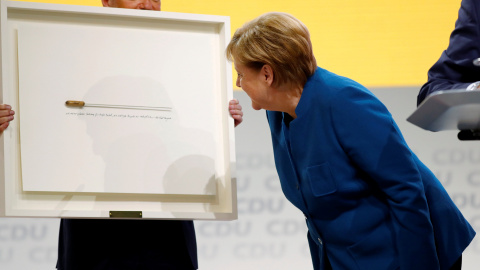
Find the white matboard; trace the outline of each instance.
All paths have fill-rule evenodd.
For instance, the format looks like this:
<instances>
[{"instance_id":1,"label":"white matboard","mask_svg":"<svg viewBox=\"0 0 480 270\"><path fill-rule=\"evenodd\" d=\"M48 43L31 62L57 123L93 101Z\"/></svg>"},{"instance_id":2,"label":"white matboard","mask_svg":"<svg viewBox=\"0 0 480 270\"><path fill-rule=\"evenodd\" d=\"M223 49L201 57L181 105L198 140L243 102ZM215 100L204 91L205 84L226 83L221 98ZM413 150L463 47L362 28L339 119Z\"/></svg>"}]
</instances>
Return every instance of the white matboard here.
<instances>
[{"instance_id":1,"label":"white matboard","mask_svg":"<svg viewBox=\"0 0 480 270\"><path fill-rule=\"evenodd\" d=\"M208 183L215 181L215 124L219 120L215 118L215 81L219 76L212 68L218 46L212 46L216 37L214 33L184 32L180 34L172 31L124 29L120 28L38 24L19 25L18 32L19 85L21 119L20 124L20 133L23 188L28 191L99 192L173 194L215 194L215 186ZM65 100L83 100L88 104L106 104L105 107L68 108L65 104ZM171 108L171 110L111 108L107 105L122 105Z\"/></svg>"}]
</instances>

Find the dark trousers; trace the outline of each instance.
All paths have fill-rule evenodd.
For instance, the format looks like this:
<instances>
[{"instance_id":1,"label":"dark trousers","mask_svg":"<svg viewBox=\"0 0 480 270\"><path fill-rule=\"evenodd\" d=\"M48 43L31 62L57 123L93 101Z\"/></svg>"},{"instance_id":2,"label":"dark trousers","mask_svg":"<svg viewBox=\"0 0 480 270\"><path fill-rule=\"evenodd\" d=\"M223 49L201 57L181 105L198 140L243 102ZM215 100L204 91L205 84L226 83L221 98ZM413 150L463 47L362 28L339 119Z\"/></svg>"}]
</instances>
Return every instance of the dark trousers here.
<instances>
[{"instance_id":1,"label":"dark trousers","mask_svg":"<svg viewBox=\"0 0 480 270\"><path fill-rule=\"evenodd\" d=\"M462 256L460 256L458 260L454 263L450 269L451 270L459 270L461 269L462 261Z\"/></svg>"}]
</instances>

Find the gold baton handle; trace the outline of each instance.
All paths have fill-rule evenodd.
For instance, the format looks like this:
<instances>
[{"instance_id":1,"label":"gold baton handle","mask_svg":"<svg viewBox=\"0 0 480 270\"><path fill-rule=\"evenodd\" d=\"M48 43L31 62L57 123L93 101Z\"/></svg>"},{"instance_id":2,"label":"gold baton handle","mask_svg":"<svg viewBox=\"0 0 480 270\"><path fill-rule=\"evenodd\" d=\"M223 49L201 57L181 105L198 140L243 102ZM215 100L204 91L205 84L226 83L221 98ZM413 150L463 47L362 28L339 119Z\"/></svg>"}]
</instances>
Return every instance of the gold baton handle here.
<instances>
[{"instance_id":1,"label":"gold baton handle","mask_svg":"<svg viewBox=\"0 0 480 270\"><path fill-rule=\"evenodd\" d=\"M65 103L66 106L73 107L82 107L86 104L85 103L84 101L77 101L71 100L67 100Z\"/></svg>"}]
</instances>

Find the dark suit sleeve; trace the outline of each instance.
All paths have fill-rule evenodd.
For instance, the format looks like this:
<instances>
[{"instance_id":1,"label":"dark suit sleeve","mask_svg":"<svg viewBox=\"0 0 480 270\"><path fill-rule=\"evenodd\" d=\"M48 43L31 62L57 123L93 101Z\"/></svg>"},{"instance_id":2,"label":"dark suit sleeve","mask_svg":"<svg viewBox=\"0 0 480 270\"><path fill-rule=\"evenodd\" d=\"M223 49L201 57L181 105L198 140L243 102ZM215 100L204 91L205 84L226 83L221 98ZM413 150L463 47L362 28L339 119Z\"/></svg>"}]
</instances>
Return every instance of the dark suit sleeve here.
<instances>
[{"instance_id":1,"label":"dark suit sleeve","mask_svg":"<svg viewBox=\"0 0 480 270\"><path fill-rule=\"evenodd\" d=\"M480 16L479 1L475 0L463 0L459 12L458 18L455 25L455 28L450 37L449 46L441 55L439 60L432 66L428 72L428 82L421 87L417 100L418 106L427 96L436 91L455 89L465 89L472 83L480 80L480 68L473 65L473 60L480 57L480 27L478 20Z\"/></svg>"},{"instance_id":2,"label":"dark suit sleeve","mask_svg":"<svg viewBox=\"0 0 480 270\"><path fill-rule=\"evenodd\" d=\"M438 270L439 266L432 227L422 179L412 153L406 144L399 130L392 117L383 104L367 91L351 88L345 88L338 92L330 104L334 132L342 147L356 166L368 176L365 180L369 182L373 181L385 196L386 201L390 208L396 237L396 248L399 254L400 269L417 270Z\"/></svg>"}]
</instances>

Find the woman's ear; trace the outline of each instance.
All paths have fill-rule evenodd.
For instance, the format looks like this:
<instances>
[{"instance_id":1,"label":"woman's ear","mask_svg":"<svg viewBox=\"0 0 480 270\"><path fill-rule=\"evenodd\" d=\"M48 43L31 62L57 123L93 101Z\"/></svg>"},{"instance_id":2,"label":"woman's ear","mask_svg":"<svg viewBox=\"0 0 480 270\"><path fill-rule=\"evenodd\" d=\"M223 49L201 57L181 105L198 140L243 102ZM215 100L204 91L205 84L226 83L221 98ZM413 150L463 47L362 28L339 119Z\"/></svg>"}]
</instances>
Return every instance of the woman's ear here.
<instances>
[{"instance_id":1,"label":"woman's ear","mask_svg":"<svg viewBox=\"0 0 480 270\"><path fill-rule=\"evenodd\" d=\"M270 86L272 85L274 80L274 76L273 69L267 64L266 64L262 66L261 71L262 80Z\"/></svg>"}]
</instances>

